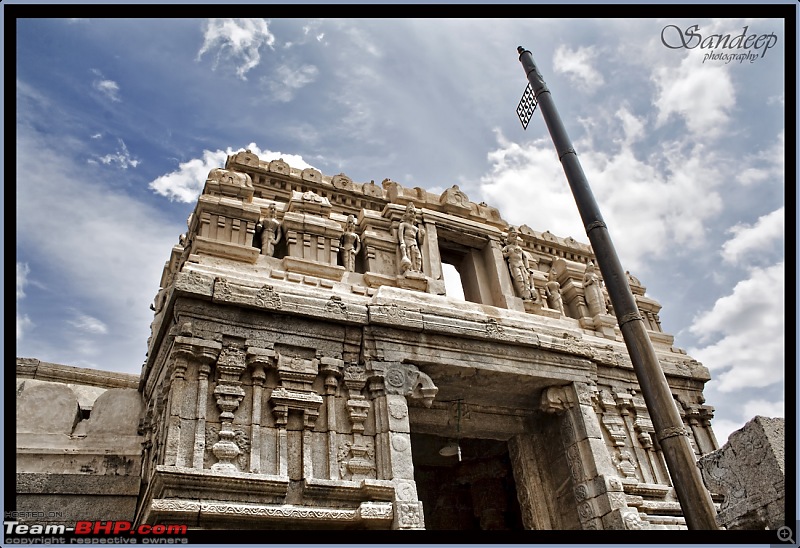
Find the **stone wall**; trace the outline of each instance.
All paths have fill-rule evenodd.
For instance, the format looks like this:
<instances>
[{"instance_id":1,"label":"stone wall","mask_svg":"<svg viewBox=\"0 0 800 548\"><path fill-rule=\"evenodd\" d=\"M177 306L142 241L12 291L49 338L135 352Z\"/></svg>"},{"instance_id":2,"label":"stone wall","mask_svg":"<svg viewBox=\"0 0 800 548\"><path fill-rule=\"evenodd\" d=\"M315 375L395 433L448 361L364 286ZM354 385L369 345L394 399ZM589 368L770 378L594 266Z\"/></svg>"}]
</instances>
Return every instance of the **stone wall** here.
<instances>
[{"instance_id":1,"label":"stone wall","mask_svg":"<svg viewBox=\"0 0 800 548\"><path fill-rule=\"evenodd\" d=\"M141 479L141 446L143 438L137 433L143 407L136 376L91 370L19 358L17 362L16 401L17 424L16 435L16 511L33 516L30 521L75 525L75 520L133 520Z\"/></svg>"}]
</instances>

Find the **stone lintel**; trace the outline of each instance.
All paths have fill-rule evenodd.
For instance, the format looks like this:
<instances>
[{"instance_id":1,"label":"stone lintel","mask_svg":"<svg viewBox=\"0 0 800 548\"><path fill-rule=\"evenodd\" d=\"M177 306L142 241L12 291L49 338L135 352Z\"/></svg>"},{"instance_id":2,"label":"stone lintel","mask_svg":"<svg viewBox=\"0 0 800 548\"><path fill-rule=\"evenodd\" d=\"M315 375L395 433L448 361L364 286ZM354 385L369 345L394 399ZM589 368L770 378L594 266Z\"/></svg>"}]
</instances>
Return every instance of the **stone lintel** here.
<instances>
[{"instance_id":1,"label":"stone lintel","mask_svg":"<svg viewBox=\"0 0 800 548\"><path fill-rule=\"evenodd\" d=\"M310 260L297 257L287 256L283 258L283 269L288 272L298 273L336 281L341 281L345 271L344 267L336 265L330 265Z\"/></svg>"},{"instance_id":2,"label":"stone lintel","mask_svg":"<svg viewBox=\"0 0 800 548\"><path fill-rule=\"evenodd\" d=\"M252 246L245 245L208 238L201 236L195 236L192 241L191 250L191 254L202 254L255 264L260 254L260 250Z\"/></svg>"}]
</instances>

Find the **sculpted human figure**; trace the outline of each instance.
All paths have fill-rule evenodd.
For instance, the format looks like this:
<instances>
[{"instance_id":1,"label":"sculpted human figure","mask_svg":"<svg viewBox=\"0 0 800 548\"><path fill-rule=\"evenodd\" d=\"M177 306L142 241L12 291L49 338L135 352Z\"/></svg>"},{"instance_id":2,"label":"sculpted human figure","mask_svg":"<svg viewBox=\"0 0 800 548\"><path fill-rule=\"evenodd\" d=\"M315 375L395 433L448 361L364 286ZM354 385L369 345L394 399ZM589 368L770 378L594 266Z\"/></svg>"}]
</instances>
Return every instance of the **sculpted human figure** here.
<instances>
[{"instance_id":1,"label":"sculpted human figure","mask_svg":"<svg viewBox=\"0 0 800 548\"><path fill-rule=\"evenodd\" d=\"M516 227L509 227L506 243L502 250L503 256L507 260L509 269L514 287L521 297L525 300L536 300L532 288L533 288L528 257L522 248L519 244L520 239Z\"/></svg>"},{"instance_id":2,"label":"sculpted human figure","mask_svg":"<svg viewBox=\"0 0 800 548\"><path fill-rule=\"evenodd\" d=\"M604 295L602 290L600 278L595 269L594 263L590 261L587 266L583 280L584 292L585 299L588 307L590 316L593 317L598 314L607 314L607 310Z\"/></svg>"},{"instance_id":3,"label":"sculpted human figure","mask_svg":"<svg viewBox=\"0 0 800 548\"><path fill-rule=\"evenodd\" d=\"M548 280L545 287L545 291L549 308L558 311L563 315L566 315L565 312L559 283L556 278L556 274L554 268L551 267L548 277Z\"/></svg>"},{"instance_id":4,"label":"sculpted human figure","mask_svg":"<svg viewBox=\"0 0 800 548\"><path fill-rule=\"evenodd\" d=\"M282 233L281 223L277 218L277 209L275 203L269 206L267 217L260 219L256 226L256 230L261 233L261 253L268 256L274 256L274 245L280 240Z\"/></svg>"},{"instance_id":5,"label":"sculpted human figure","mask_svg":"<svg viewBox=\"0 0 800 548\"><path fill-rule=\"evenodd\" d=\"M419 247L424 241L425 232L423 228L416 225L416 210L414 204L409 202L398 229L398 237L401 253L401 272L404 273L407 271L422 272L422 256Z\"/></svg>"},{"instance_id":6,"label":"sculpted human figure","mask_svg":"<svg viewBox=\"0 0 800 548\"><path fill-rule=\"evenodd\" d=\"M348 272L355 272L355 258L361 248L361 240L355 230L355 216L349 215L347 219L345 230L340 239L340 248L342 253L343 265Z\"/></svg>"}]
</instances>

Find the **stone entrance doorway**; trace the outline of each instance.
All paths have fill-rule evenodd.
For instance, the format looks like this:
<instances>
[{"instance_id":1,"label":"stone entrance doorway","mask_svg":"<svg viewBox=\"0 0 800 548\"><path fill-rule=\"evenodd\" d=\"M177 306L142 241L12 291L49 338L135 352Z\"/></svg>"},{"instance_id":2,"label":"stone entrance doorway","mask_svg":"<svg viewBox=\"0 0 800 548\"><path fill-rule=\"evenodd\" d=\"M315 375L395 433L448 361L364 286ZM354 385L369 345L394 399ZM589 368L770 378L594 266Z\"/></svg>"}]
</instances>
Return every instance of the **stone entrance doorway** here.
<instances>
[{"instance_id":1,"label":"stone entrance doorway","mask_svg":"<svg viewBox=\"0 0 800 548\"><path fill-rule=\"evenodd\" d=\"M438 451L453 441L441 436L412 433L411 438L414 472L419 498L423 503L425 526L428 530L523 530L518 500L506 442L494 440L470 438L460 438L461 461L455 456L442 456Z\"/></svg>"}]
</instances>

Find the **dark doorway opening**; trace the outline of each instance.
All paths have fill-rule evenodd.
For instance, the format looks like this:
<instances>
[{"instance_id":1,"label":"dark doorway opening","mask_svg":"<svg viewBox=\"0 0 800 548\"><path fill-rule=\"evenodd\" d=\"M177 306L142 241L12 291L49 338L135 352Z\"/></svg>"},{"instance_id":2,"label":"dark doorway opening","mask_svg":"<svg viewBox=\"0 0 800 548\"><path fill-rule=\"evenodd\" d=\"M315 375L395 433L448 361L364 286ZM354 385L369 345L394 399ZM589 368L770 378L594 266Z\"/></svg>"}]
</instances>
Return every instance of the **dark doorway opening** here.
<instances>
[{"instance_id":1,"label":"dark doorway opening","mask_svg":"<svg viewBox=\"0 0 800 548\"><path fill-rule=\"evenodd\" d=\"M465 438L458 440L461 451L461 461L457 455L447 456L440 454L441 449L451 444L455 441L441 436L411 433L411 438L414 472L419 498L423 503L425 528L429 530L522 530L523 528L514 480L506 442L496 440Z\"/></svg>"}]
</instances>

